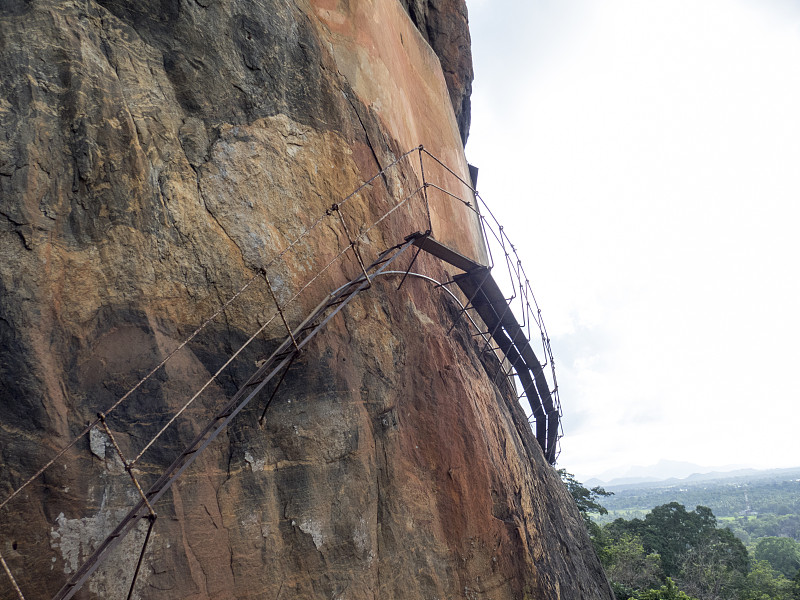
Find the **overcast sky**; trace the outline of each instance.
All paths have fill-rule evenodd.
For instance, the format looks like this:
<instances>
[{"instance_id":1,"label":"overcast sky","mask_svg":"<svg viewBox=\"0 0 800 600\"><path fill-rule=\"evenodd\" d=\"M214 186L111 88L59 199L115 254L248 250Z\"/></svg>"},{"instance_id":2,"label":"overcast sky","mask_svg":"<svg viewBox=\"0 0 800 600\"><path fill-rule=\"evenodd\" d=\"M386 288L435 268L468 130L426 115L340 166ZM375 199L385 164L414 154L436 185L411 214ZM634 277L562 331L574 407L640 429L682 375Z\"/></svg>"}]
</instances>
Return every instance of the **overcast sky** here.
<instances>
[{"instance_id":1,"label":"overcast sky","mask_svg":"<svg viewBox=\"0 0 800 600\"><path fill-rule=\"evenodd\" d=\"M800 466L800 33L800 2L791 0L468 0L475 72L468 159L480 168L478 190L503 220L520 250L549 328L558 369L565 428L560 465L584 480L633 465L651 465L662 459L688 461L709 467L735 464L762 467Z\"/></svg>"}]
</instances>

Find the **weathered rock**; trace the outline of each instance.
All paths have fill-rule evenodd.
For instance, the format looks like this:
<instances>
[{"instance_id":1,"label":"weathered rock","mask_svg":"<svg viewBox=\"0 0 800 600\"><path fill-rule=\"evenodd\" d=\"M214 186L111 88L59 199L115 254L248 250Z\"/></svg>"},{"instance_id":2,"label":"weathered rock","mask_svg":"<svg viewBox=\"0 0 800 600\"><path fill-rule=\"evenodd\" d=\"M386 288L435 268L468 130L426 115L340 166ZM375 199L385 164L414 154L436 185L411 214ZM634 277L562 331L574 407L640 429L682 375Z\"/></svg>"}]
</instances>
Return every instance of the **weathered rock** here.
<instances>
[{"instance_id":1,"label":"weathered rock","mask_svg":"<svg viewBox=\"0 0 800 600\"><path fill-rule=\"evenodd\" d=\"M471 106L470 101L473 77L467 9L464 0L400 0L414 23L440 59L454 112L458 123L462 142L466 145L471 121Z\"/></svg>"},{"instance_id":2,"label":"weathered rock","mask_svg":"<svg viewBox=\"0 0 800 600\"><path fill-rule=\"evenodd\" d=\"M398 2L187 0L19 0L0 7L0 320L0 489L3 499L170 353L264 266L281 305L303 290L283 313L294 324L327 293L361 271L348 241L420 185L416 164L407 161L341 206L348 232L329 208L405 151L421 142L466 178L462 135L448 99L468 97L468 58L458 50L467 37L464 5L434 3L412 21ZM496 388L464 323L447 335L457 308L427 282L386 277L342 311L296 361L258 426L269 392L245 410L157 505L158 515L134 598L611 598L581 520L557 476L544 460L510 391ZM95 427L0 512L0 549L28 598L50 598L138 497L114 448L115 441L129 459L275 311L271 291L259 275L238 299L107 417L114 439ZM277 317L145 455L138 465L144 485L153 480L286 333ZM359 251L370 259L411 232L432 227L434 235L480 261L483 252L473 213L431 192L430 215L419 193L363 238ZM82 598L125 598L145 532L143 521L77 595ZM442 281L448 276L437 260L421 255L414 268ZM15 597L9 582L0 571L0 597Z\"/></svg>"}]
</instances>

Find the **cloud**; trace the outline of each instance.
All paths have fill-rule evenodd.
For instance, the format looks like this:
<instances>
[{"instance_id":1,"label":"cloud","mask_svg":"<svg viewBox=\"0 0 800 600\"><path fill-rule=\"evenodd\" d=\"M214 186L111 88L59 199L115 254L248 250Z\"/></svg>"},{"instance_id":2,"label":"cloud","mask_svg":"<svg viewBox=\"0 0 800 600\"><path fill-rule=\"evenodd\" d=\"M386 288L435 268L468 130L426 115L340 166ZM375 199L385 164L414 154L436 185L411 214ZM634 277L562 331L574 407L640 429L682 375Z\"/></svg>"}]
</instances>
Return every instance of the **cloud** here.
<instances>
[{"instance_id":1,"label":"cloud","mask_svg":"<svg viewBox=\"0 0 800 600\"><path fill-rule=\"evenodd\" d=\"M800 5L783 0L710 0L700 3L683 0L540 1L518 2L469 3L476 74L469 159L481 168L480 190L518 245L553 340L565 414L562 465L577 472L668 458L712 465L732 462L779 466L800 463L800 449L794 440L799 424L794 376L800 357L800 279L796 275L800 244L800 177Z\"/></svg>"}]
</instances>

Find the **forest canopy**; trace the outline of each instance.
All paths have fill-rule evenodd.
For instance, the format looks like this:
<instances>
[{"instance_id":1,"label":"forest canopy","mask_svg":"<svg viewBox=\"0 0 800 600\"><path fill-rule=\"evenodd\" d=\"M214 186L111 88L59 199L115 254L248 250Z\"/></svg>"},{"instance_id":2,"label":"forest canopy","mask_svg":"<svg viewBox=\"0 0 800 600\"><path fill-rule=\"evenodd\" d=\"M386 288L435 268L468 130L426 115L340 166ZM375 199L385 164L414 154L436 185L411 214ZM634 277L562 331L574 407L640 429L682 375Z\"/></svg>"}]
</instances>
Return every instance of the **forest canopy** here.
<instances>
[{"instance_id":1,"label":"forest canopy","mask_svg":"<svg viewBox=\"0 0 800 600\"><path fill-rule=\"evenodd\" d=\"M733 531L730 520L720 522L708 506L698 505L691 511L675 500L654 507L639 518L617 518L601 525L592 519L609 513L600 500L612 495L601 487L586 488L570 474L562 470L560 474L583 516L595 547L618 600L800 600L800 542L790 537L764 536L751 541L749 546Z\"/></svg>"}]
</instances>

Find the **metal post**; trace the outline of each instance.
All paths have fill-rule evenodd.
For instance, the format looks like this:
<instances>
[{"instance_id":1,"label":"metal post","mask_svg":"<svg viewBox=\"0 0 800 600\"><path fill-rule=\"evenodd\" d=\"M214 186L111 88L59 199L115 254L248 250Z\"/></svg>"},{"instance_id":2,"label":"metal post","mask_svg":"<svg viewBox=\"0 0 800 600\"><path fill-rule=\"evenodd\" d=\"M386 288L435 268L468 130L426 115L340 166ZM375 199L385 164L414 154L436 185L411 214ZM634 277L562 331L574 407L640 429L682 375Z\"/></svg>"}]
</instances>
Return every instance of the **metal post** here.
<instances>
[{"instance_id":1,"label":"metal post","mask_svg":"<svg viewBox=\"0 0 800 600\"><path fill-rule=\"evenodd\" d=\"M371 288L371 280L366 270L363 260L357 247L358 243L357 240L352 237L347 226L340 208L339 204L334 204L331 208L331 210L337 213L348 240L350 247L353 250L366 281Z\"/></svg>"},{"instance_id":2,"label":"metal post","mask_svg":"<svg viewBox=\"0 0 800 600\"><path fill-rule=\"evenodd\" d=\"M126 459L119 446L112 432L108 426L106 421L106 417L104 413L98 413L98 417L106 433L111 441L114 448L123 464L125 470L129 475L137 490L144 502L150 514L151 518L155 519L156 514L145 493L134 474L131 466Z\"/></svg>"},{"instance_id":3,"label":"metal post","mask_svg":"<svg viewBox=\"0 0 800 600\"><path fill-rule=\"evenodd\" d=\"M0 563L3 567L13 586L20 600L25 600L24 596L15 579L2 554L0 552Z\"/></svg>"},{"instance_id":4,"label":"metal post","mask_svg":"<svg viewBox=\"0 0 800 600\"><path fill-rule=\"evenodd\" d=\"M297 342L291 329L289 326L275 293L270 281L268 277L265 268L262 272L265 279L272 298L275 304L279 314L287 331L296 350L299 350Z\"/></svg>"},{"instance_id":5,"label":"metal post","mask_svg":"<svg viewBox=\"0 0 800 600\"><path fill-rule=\"evenodd\" d=\"M422 250L422 246L418 246L416 252L412 259L397 288L398 292L400 290L416 260Z\"/></svg>"},{"instance_id":6,"label":"metal post","mask_svg":"<svg viewBox=\"0 0 800 600\"><path fill-rule=\"evenodd\" d=\"M258 421L259 425L263 426L268 408L273 400L279 389L291 366L294 361L298 355L296 351L292 356L291 359L285 368L270 397L266 403L262 413Z\"/></svg>"},{"instance_id":7,"label":"metal post","mask_svg":"<svg viewBox=\"0 0 800 600\"><path fill-rule=\"evenodd\" d=\"M428 229L427 233L432 235L432 221L429 200L427 192L428 184L425 177L424 166L422 157L422 153L424 148L421 144L418 148L419 154L419 158L423 191L423 195L425 202L426 209L428 220Z\"/></svg>"},{"instance_id":8,"label":"metal post","mask_svg":"<svg viewBox=\"0 0 800 600\"><path fill-rule=\"evenodd\" d=\"M132 596L144 556L152 531L156 519L154 515L148 518L149 523L147 532L139 557L127 597L127 600L131 600Z\"/></svg>"}]
</instances>

